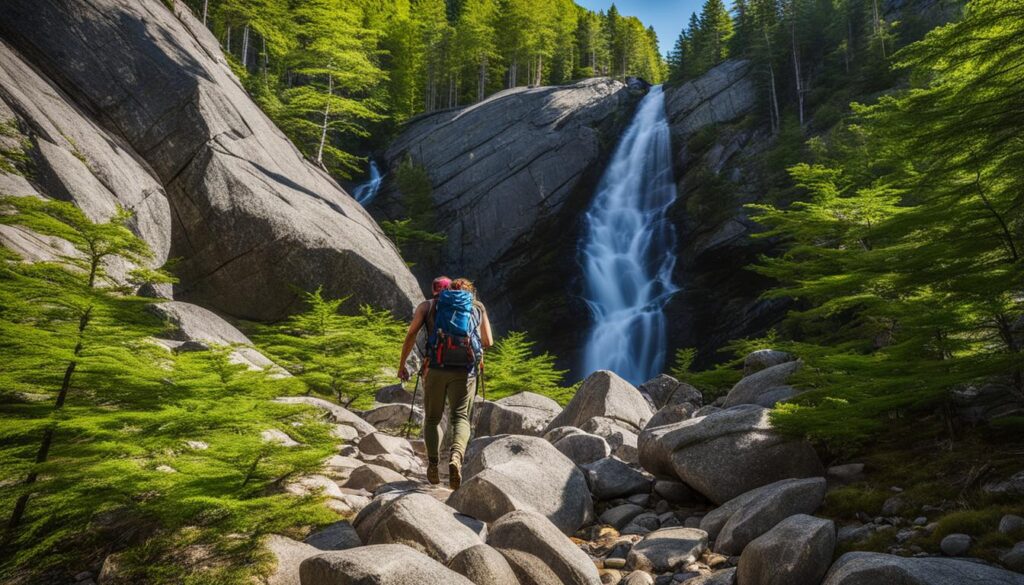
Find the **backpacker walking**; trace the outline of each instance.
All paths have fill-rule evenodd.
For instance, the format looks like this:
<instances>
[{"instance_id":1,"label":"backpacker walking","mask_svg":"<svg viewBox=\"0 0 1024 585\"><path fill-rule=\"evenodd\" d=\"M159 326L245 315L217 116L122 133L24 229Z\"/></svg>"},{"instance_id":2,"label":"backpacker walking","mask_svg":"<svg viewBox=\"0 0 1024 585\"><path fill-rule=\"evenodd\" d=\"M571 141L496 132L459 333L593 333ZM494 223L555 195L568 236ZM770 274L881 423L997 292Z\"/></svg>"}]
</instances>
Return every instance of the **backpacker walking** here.
<instances>
[{"instance_id":1,"label":"backpacker walking","mask_svg":"<svg viewBox=\"0 0 1024 585\"><path fill-rule=\"evenodd\" d=\"M435 298L421 303L416 309L403 345L399 366L399 379L408 380L410 375L405 365L420 330L426 326L427 342L423 367L425 419L423 433L428 459L427 476L430 483L439 484L439 426L447 401L453 437L449 465L449 487L454 490L460 486L462 462L470 432L470 416L482 363L484 350L493 344L491 328L485 307L475 297L475 288L468 279L455 279L447 289L435 290Z\"/></svg>"}]
</instances>

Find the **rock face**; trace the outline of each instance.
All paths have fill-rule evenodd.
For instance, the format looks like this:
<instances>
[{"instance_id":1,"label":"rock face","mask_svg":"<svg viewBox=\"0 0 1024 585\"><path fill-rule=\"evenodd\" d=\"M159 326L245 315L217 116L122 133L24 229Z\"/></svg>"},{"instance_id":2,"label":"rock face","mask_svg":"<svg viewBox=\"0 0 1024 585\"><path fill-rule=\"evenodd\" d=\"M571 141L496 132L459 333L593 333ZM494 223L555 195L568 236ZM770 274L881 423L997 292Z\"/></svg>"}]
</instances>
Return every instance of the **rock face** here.
<instances>
[{"instance_id":1,"label":"rock face","mask_svg":"<svg viewBox=\"0 0 1024 585\"><path fill-rule=\"evenodd\" d=\"M588 376L564 410L549 423L548 430L563 426L576 426L587 430L583 424L597 416L609 419L636 432L642 429L653 414L647 402L637 389L612 371L600 370Z\"/></svg>"},{"instance_id":2,"label":"rock face","mask_svg":"<svg viewBox=\"0 0 1024 585\"><path fill-rule=\"evenodd\" d=\"M677 477L712 501L720 504L748 491L785 478L817 477L824 474L824 469L812 447L805 442L782 437L771 429L767 409L754 405L741 405L670 425L647 429L639 436L640 465L657 476Z\"/></svg>"},{"instance_id":3,"label":"rock face","mask_svg":"<svg viewBox=\"0 0 1024 585\"><path fill-rule=\"evenodd\" d=\"M385 154L388 173L370 211L391 220L408 217L403 201L414 194L401 192L400 168L405 160L427 171L436 213L435 230L448 234L438 258L418 257L409 251L421 279L431 278L437 270L470 275L488 284L485 295L492 321L499 329L528 330L542 342L566 350L583 335L572 319L586 317L587 307L578 300L573 278L579 270L565 260L575 255L580 226L577 214L590 198L618 136L627 123L640 94L611 79L589 79L570 85L505 90L469 107L430 114L411 121ZM571 362L567 351L555 353Z\"/></svg>"},{"instance_id":4,"label":"rock face","mask_svg":"<svg viewBox=\"0 0 1024 585\"><path fill-rule=\"evenodd\" d=\"M866 552L852 552L842 555L832 566L821 585L875 585L881 583L892 585L1024 585L1024 574L1015 573L976 562L956 559L930 558L909 558L886 554Z\"/></svg>"},{"instance_id":5,"label":"rock face","mask_svg":"<svg viewBox=\"0 0 1024 585\"><path fill-rule=\"evenodd\" d=\"M361 547L342 551L324 553L305 559L300 566L300 585L474 585L471 581L434 560L404 545L387 544Z\"/></svg>"},{"instance_id":6,"label":"rock face","mask_svg":"<svg viewBox=\"0 0 1024 585\"><path fill-rule=\"evenodd\" d=\"M727 60L696 79L665 89L666 105L671 131L678 195L677 203L668 214L678 233L688 234L680 243L673 282L687 284L668 304L665 314L674 325L669 352L681 347L697 347L696 366L700 367L716 361L716 350L731 340L759 334L783 318L788 301L758 298L771 281L743 268L755 262L760 254L772 251L775 242L765 239L753 239L749 236L760 229L750 218L744 204L758 202L768 190L762 177L763 152L772 145L771 130L766 125L750 125L746 117L762 104L763 93L756 85L757 68L742 60Z\"/></svg>"},{"instance_id":7,"label":"rock face","mask_svg":"<svg viewBox=\"0 0 1024 585\"><path fill-rule=\"evenodd\" d=\"M94 214L108 213L115 201L140 212L135 227L161 257L181 257L174 296L243 318L274 319L297 307L297 290L311 290L322 284L328 296L352 295L349 308L363 303L387 307L404 318L422 293L395 249L368 215L332 179L308 163L249 98L231 72L213 35L180 3L172 9L157 0L13 0L0 5L0 35L21 55L13 57L5 44L3 98L26 121L56 115L43 126L46 144L39 147L41 161L50 161L52 196L71 199ZM25 59L48 79L25 73Z\"/></svg>"},{"instance_id":8,"label":"rock face","mask_svg":"<svg viewBox=\"0 0 1024 585\"><path fill-rule=\"evenodd\" d=\"M492 522L512 511L525 510L539 513L547 518L564 533L571 534L594 516L587 481L575 464L542 438L516 435L510 435L495 439L481 448L468 449L461 487L450 496L448 504L463 513L486 522Z\"/></svg>"},{"instance_id":9,"label":"rock face","mask_svg":"<svg viewBox=\"0 0 1024 585\"><path fill-rule=\"evenodd\" d=\"M759 585L819 585L829 568L836 542L834 522L805 515L794 515L781 522L772 529L754 540L747 546L740 558L737 570L737 580L741 583L755 583Z\"/></svg>"},{"instance_id":10,"label":"rock face","mask_svg":"<svg viewBox=\"0 0 1024 585\"><path fill-rule=\"evenodd\" d=\"M524 391L495 401L483 401L475 405L474 420L474 436L482 436L504 434L518 434L540 436L551 421L562 409L554 400L542 395Z\"/></svg>"},{"instance_id":11,"label":"rock face","mask_svg":"<svg viewBox=\"0 0 1024 585\"><path fill-rule=\"evenodd\" d=\"M493 524L488 539L488 544L498 550L508 561L522 585L599 585L601 581L596 568L588 556L567 538L546 518L538 513L523 510L508 513Z\"/></svg>"}]
</instances>

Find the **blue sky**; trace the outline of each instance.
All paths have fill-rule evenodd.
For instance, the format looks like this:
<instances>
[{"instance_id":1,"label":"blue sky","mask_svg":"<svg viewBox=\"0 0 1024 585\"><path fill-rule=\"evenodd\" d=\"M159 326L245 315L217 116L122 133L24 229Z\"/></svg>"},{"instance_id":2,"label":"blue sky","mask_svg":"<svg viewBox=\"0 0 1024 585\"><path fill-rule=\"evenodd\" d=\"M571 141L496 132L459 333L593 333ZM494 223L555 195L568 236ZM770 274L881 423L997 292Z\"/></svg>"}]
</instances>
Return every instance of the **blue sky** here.
<instances>
[{"instance_id":1,"label":"blue sky","mask_svg":"<svg viewBox=\"0 0 1024 585\"><path fill-rule=\"evenodd\" d=\"M691 12L699 12L703 0L618 0L614 2L620 13L638 17L647 26L653 25L658 36L662 54L667 53L672 48L679 33L688 21ZM607 10L613 2L609 0L576 0L578 4L592 10Z\"/></svg>"}]
</instances>

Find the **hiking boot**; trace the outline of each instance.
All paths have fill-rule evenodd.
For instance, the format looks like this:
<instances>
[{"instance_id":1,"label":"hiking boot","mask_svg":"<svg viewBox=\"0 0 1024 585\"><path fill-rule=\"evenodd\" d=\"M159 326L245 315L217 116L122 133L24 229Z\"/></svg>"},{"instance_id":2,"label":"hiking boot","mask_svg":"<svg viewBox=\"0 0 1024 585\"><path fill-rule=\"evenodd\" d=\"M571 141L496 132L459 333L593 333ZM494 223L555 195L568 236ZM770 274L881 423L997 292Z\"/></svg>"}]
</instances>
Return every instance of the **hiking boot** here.
<instances>
[{"instance_id":1,"label":"hiking boot","mask_svg":"<svg viewBox=\"0 0 1024 585\"><path fill-rule=\"evenodd\" d=\"M453 454L449 464L449 486L452 491L456 490L460 488L462 478L461 473L461 465L462 467L461 456L458 454Z\"/></svg>"},{"instance_id":2,"label":"hiking boot","mask_svg":"<svg viewBox=\"0 0 1024 585\"><path fill-rule=\"evenodd\" d=\"M439 470L437 461L429 461L427 468L427 479L430 484L436 485L440 483Z\"/></svg>"}]
</instances>

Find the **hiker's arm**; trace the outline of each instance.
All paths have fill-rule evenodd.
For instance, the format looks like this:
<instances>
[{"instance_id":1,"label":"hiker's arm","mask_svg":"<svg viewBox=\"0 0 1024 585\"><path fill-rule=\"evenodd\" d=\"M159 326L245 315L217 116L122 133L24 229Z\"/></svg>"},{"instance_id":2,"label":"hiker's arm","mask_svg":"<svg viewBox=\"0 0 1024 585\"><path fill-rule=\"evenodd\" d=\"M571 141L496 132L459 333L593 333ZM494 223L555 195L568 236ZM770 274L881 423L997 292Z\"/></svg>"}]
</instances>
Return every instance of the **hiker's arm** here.
<instances>
[{"instance_id":1,"label":"hiker's arm","mask_svg":"<svg viewBox=\"0 0 1024 585\"><path fill-rule=\"evenodd\" d=\"M406 362L416 342L416 338L425 321L427 311L428 303L424 302L419 305L416 309L403 344L400 360L398 367L398 378L404 381L409 379L410 375L406 368Z\"/></svg>"},{"instance_id":2,"label":"hiker's arm","mask_svg":"<svg viewBox=\"0 0 1024 585\"><path fill-rule=\"evenodd\" d=\"M480 327L480 335L482 344L485 349L491 347L493 344L493 337L491 327L486 309L482 310L482 317Z\"/></svg>"}]
</instances>

